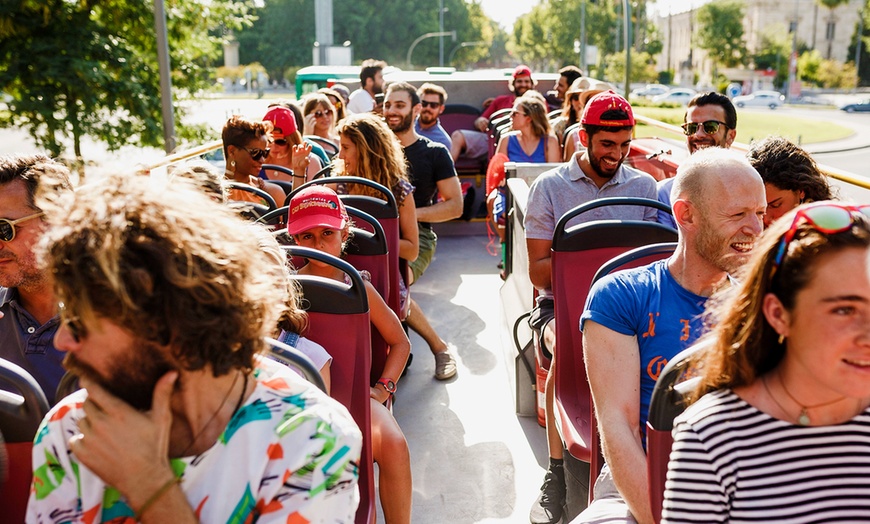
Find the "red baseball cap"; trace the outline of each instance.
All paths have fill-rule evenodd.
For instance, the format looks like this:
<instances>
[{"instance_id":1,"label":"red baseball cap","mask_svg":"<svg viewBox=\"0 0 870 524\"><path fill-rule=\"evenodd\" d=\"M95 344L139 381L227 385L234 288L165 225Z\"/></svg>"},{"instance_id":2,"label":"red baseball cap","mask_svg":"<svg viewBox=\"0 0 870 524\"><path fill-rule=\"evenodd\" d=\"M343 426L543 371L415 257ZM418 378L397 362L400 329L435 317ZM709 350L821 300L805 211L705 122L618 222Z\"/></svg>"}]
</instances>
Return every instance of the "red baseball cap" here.
<instances>
[{"instance_id":1,"label":"red baseball cap","mask_svg":"<svg viewBox=\"0 0 870 524\"><path fill-rule=\"evenodd\" d=\"M581 123L598 126L611 127L635 126L635 121L631 106L625 98L611 90L609 90L598 94L591 98L587 103L582 114ZM602 115L611 110L622 110L627 116L626 118L612 119L613 118L602 119Z\"/></svg>"},{"instance_id":2,"label":"red baseball cap","mask_svg":"<svg viewBox=\"0 0 870 524\"><path fill-rule=\"evenodd\" d=\"M327 227L339 230L343 229L347 222L347 216L345 208L338 196L333 190L325 186L315 185L307 188L294 195L289 204L288 221L287 229L290 235L295 235L316 227Z\"/></svg>"},{"instance_id":3,"label":"red baseball cap","mask_svg":"<svg viewBox=\"0 0 870 524\"><path fill-rule=\"evenodd\" d=\"M295 134L297 130L295 117L292 111L284 107L276 106L269 109L263 118L263 121L268 121L272 122L274 127L272 133L272 138L276 140L283 139L288 135Z\"/></svg>"},{"instance_id":4,"label":"red baseball cap","mask_svg":"<svg viewBox=\"0 0 870 524\"><path fill-rule=\"evenodd\" d=\"M516 67L512 75L512 78L515 79L518 77L525 76L532 77L532 71L527 65L521 64Z\"/></svg>"}]
</instances>

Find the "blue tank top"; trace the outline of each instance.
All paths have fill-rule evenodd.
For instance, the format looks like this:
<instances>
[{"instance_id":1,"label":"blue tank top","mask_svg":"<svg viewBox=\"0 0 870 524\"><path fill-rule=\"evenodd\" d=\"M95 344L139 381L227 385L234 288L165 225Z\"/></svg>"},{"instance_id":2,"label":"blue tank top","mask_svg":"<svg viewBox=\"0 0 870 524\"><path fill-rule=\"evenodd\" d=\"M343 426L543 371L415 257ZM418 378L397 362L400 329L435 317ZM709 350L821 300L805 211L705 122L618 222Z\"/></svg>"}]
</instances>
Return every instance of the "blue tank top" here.
<instances>
[{"instance_id":1,"label":"blue tank top","mask_svg":"<svg viewBox=\"0 0 870 524\"><path fill-rule=\"evenodd\" d=\"M526 154L519 142L519 135L509 135L508 140L507 155L510 161L515 162L540 163L546 163L546 158L545 147L547 136L541 138L535 151L530 155Z\"/></svg>"}]
</instances>

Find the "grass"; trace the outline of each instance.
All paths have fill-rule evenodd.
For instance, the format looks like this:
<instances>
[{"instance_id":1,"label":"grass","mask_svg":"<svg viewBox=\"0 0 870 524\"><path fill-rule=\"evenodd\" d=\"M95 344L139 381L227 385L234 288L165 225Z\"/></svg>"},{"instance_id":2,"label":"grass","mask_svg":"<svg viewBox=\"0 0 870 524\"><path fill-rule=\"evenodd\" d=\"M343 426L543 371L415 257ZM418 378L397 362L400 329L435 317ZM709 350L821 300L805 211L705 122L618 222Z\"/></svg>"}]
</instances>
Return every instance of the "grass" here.
<instances>
[{"instance_id":1,"label":"grass","mask_svg":"<svg viewBox=\"0 0 870 524\"><path fill-rule=\"evenodd\" d=\"M799 144L817 143L841 139L852 135L853 131L849 128L825 121L791 116L773 110L762 112L738 112L738 129L736 141L747 144L770 135L779 135ZM674 125L682 125L685 108L637 107L636 112L641 115ZM670 132L657 128L641 124L637 126L637 137L659 136L671 138L684 139L683 135Z\"/></svg>"}]
</instances>

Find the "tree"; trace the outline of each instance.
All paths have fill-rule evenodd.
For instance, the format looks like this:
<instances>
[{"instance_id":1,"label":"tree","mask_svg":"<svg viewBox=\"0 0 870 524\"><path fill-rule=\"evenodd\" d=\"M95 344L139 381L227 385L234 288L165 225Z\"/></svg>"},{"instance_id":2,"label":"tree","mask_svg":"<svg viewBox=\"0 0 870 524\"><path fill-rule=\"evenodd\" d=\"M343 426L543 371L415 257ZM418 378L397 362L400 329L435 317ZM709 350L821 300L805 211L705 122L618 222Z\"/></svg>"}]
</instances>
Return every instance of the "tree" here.
<instances>
[{"instance_id":1,"label":"tree","mask_svg":"<svg viewBox=\"0 0 870 524\"><path fill-rule=\"evenodd\" d=\"M850 0L817 0L817 3L828 9L828 30L826 30L826 37L827 47L825 56L826 60L831 58L833 39L833 29L835 21L834 16L834 9L841 5L848 4Z\"/></svg>"},{"instance_id":2,"label":"tree","mask_svg":"<svg viewBox=\"0 0 870 524\"><path fill-rule=\"evenodd\" d=\"M776 78L774 82L775 86L780 86L784 85L788 77L788 62L791 51L791 38L785 25L783 24L769 27L762 35L759 52L752 57L756 69L776 71Z\"/></svg>"},{"instance_id":3,"label":"tree","mask_svg":"<svg viewBox=\"0 0 870 524\"><path fill-rule=\"evenodd\" d=\"M725 0L727 1L708 3L697 10L698 31L696 35L696 43L700 48L705 50L715 66L735 67L744 64L747 54L742 22L744 3L740 0Z\"/></svg>"},{"instance_id":4,"label":"tree","mask_svg":"<svg viewBox=\"0 0 870 524\"><path fill-rule=\"evenodd\" d=\"M65 140L72 139L75 157L81 160L81 138L88 136L104 141L111 151L127 144L162 146L161 110L154 19L151 3L128 0L22 0L14 6L0 11L0 89L11 96L9 118L0 120L0 126L26 128L39 144L57 157L63 150ZM246 20L244 4L226 0L167 0L167 29L173 66L172 77L176 97L188 97L208 86L211 80L208 70L220 51L221 27L239 28ZM200 138L204 130L179 126L180 138ZM177 121L181 118L180 104L175 104Z\"/></svg>"}]
</instances>

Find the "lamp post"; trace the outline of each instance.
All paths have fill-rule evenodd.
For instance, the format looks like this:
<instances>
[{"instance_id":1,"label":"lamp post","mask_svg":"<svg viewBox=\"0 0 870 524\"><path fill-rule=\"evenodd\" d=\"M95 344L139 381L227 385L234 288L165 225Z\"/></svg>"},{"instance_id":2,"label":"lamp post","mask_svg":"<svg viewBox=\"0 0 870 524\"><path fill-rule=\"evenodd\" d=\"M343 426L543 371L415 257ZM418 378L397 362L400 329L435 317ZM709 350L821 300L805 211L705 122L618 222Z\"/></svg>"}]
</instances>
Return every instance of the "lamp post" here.
<instances>
[{"instance_id":1,"label":"lamp post","mask_svg":"<svg viewBox=\"0 0 870 524\"><path fill-rule=\"evenodd\" d=\"M430 38L446 36L452 36L452 41L456 42L456 31L444 32L432 32L424 34L419 37L413 42L409 48L406 59L410 70L412 67L411 57L414 49L418 43L425 39Z\"/></svg>"},{"instance_id":2,"label":"lamp post","mask_svg":"<svg viewBox=\"0 0 870 524\"><path fill-rule=\"evenodd\" d=\"M467 47L482 46L486 46L489 44L484 41L468 41L462 42L460 44L453 48L449 55L448 61L449 65L453 63L453 59L456 53L459 49Z\"/></svg>"},{"instance_id":3,"label":"lamp post","mask_svg":"<svg viewBox=\"0 0 870 524\"><path fill-rule=\"evenodd\" d=\"M444 43L443 39L444 33L444 13L450 9L444 7L444 0L439 0L439 32L443 34L439 36L439 66L442 67L444 66ZM455 35L453 39L455 42Z\"/></svg>"},{"instance_id":4,"label":"lamp post","mask_svg":"<svg viewBox=\"0 0 870 524\"><path fill-rule=\"evenodd\" d=\"M174 121L171 86L171 73L164 2L160 0L156 0L154 6L155 30L157 42L157 48L163 124L164 148L167 154L171 153L175 148Z\"/></svg>"},{"instance_id":5,"label":"lamp post","mask_svg":"<svg viewBox=\"0 0 870 524\"><path fill-rule=\"evenodd\" d=\"M631 59L630 57L631 47L631 11L630 0L623 0L624 22L624 44L626 57L625 70L625 79L624 83L625 91L626 98L630 92Z\"/></svg>"}]
</instances>

